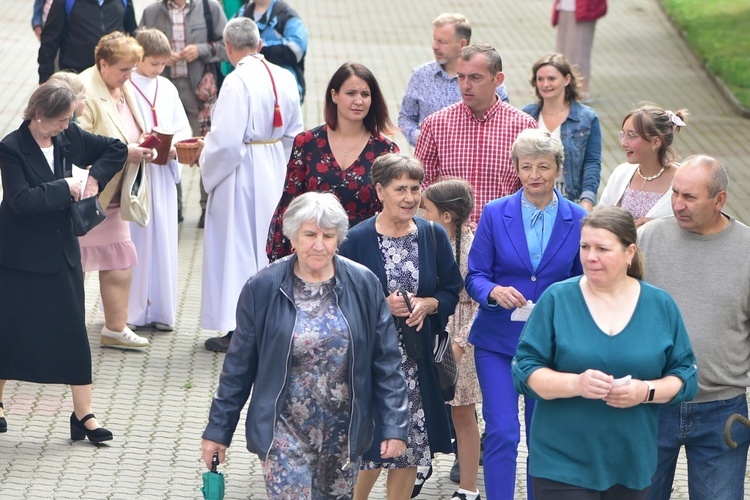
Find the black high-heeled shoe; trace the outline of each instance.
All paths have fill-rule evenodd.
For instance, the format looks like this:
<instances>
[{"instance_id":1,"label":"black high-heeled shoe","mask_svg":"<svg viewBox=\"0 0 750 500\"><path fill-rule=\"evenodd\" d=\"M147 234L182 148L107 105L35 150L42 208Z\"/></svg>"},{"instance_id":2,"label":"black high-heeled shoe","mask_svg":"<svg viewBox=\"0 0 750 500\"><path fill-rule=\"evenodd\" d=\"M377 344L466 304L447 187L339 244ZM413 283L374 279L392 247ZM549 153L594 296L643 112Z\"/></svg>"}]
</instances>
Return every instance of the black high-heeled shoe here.
<instances>
[{"instance_id":1,"label":"black high-heeled shoe","mask_svg":"<svg viewBox=\"0 0 750 500\"><path fill-rule=\"evenodd\" d=\"M85 422L95 417L95 414L89 414L85 416L79 421L73 411L70 418L70 429L71 439L74 441L79 441L87 438L92 443L100 443L106 441L112 440L113 436L112 432L102 427L92 430L85 427Z\"/></svg>"},{"instance_id":2,"label":"black high-heeled shoe","mask_svg":"<svg viewBox=\"0 0 750 500\"><path fill-rule=\"evenodd\" d=\"M0 433L4 433L7 432L7 422L4 416L0 418ZM4 409L3 403L1 401L0 404L0 409Z\"/></svg>"}]
</instances>

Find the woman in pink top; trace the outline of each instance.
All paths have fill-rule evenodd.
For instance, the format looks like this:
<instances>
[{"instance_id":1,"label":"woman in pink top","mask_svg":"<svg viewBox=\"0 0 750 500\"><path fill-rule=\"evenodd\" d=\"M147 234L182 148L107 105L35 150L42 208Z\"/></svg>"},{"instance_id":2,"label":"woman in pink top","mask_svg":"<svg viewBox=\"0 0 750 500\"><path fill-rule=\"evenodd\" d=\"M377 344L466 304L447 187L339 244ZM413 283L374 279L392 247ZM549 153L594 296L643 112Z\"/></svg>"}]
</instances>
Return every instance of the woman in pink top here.
<instances>
[{"instance_id":1,"label":"woman in pink top","mask_svg":"<svg viewBox=\"0 0 750 500\"><path fill-rule=\"evenodd\" d=\"M101 38L95 50L96 65L83 71L80 76L87 90L88 99L80 123L82 128L100 135L117 138L128 145L128 164L152 159L152 150L138 147L144 127L129 79L133 68L141 59L143 50L134 38L119 32L114 32ZM127 326L128 302L133 267L137 264L136 249L130 238L129 223L120 217L121 174L117 174L107 185L100 196L100 200L106 209L106 220L86 235L80 238L83 272L99 271L100 290L105 319L101 334L102 345L138 348L150 346L148 339L137 335Z\"/></svg>"}]
</instances>

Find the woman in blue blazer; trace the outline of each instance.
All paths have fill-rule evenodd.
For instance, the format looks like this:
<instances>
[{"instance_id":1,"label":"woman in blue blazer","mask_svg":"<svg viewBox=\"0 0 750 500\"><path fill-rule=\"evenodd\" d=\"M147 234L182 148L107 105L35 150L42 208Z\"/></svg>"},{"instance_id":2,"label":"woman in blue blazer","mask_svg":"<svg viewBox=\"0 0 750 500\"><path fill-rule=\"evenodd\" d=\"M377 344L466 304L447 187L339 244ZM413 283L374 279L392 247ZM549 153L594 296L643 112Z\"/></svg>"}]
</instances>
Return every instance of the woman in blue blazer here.
<instances>
[{"instance_id":1,"label":"woman in blue blazer","mask_svg":"<svg viewBox=\"0 0 750 500\"><path fill-rule=\"evenodd\" d=\"M511 374L511 363L524 324L523 313L527 313L541 295L551 284L582 273L579 251L581 221L586 214L584 209L563 197L554 187L564 159L563 144L546 132L533 128L520 133L512 148L512 159L523 188L513 195L491 201L483 210L468 259L469 271L465 282L469 294L480 306L471 329L469 340L475 347L476 367L483 398L483 412L486 428L484 463L486 493L488 498L513 498L515 487L517 448L520 438L520 425L518 419L518 395L514 389ZM528 437L534 400L525 399L525 422Z\"/></svg>"}]
</instances>

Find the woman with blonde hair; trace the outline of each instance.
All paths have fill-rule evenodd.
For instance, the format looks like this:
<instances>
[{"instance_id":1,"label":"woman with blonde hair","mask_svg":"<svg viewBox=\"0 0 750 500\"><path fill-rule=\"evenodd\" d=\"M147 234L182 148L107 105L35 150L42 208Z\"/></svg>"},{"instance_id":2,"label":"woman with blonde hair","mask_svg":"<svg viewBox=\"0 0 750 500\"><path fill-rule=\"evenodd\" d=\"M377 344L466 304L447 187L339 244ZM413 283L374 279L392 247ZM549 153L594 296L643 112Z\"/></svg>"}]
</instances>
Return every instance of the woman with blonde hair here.
<instances>
[{"instance_id":1,"label":"woman with blonde hair","mask_svg":"<svg viewBox=\"0 0 750 500\"><path fill-rule=\"evenodd\" d=\"M96 65L83 71L80 76L89 95L83 114L80 118L81 127L93 133L119 139L128 146L127 163L136 163L153 158L152 150L137 146L145 129L135 98L130 79L133 68L141 59L143 50L134 38L119 32L114 32L101 38L95 50ZM80 239L83 272L99 271L100 290L105 319L101 332L101 345L137 348L149 347L149 340L136 334L127 325L128 305L133 266L138 263L135 246L131 240L129 223L121 218L120 210L122 169L108 184L100 196L100 201L107 214L105 221Z\"/></svg>"}]
</instances>

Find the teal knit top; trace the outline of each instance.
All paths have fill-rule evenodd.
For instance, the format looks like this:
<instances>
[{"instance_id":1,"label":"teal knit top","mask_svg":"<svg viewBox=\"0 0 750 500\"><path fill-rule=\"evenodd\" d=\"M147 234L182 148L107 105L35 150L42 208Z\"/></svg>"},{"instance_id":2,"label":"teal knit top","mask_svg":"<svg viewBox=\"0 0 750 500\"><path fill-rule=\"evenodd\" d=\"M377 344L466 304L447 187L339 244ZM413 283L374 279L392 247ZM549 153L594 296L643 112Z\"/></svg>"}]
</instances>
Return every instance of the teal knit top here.
<instances>
[{"instance_id":1,"label":"teal knit top","mask_svg":"<svg viewBox=\"0 0 750 500\"><path fill-rule=\"evenodd\" d=\"M542 295L523 330L513 363L513 378L517 392L537 399L529 436L529 473L533 476L602 492L617 484L638 490L649 487L657 462L657 429L659 404L642 404L626 409L610 407L603 401L578 397L549 400L541 399L527 384L528 376L541 366L567 373L581 373L588 369L595 369L619 378L630 374L634 379L655 380L671 374L678 377L685 383L669 405L691 400L697 393L696 365L689 339L677 306L666 292L640 281L640 294L633 314L627 326L617 335L610 336L599 328L590 314L581 291L579 276L553 285Z\"/></svg>"}]
</instances>

